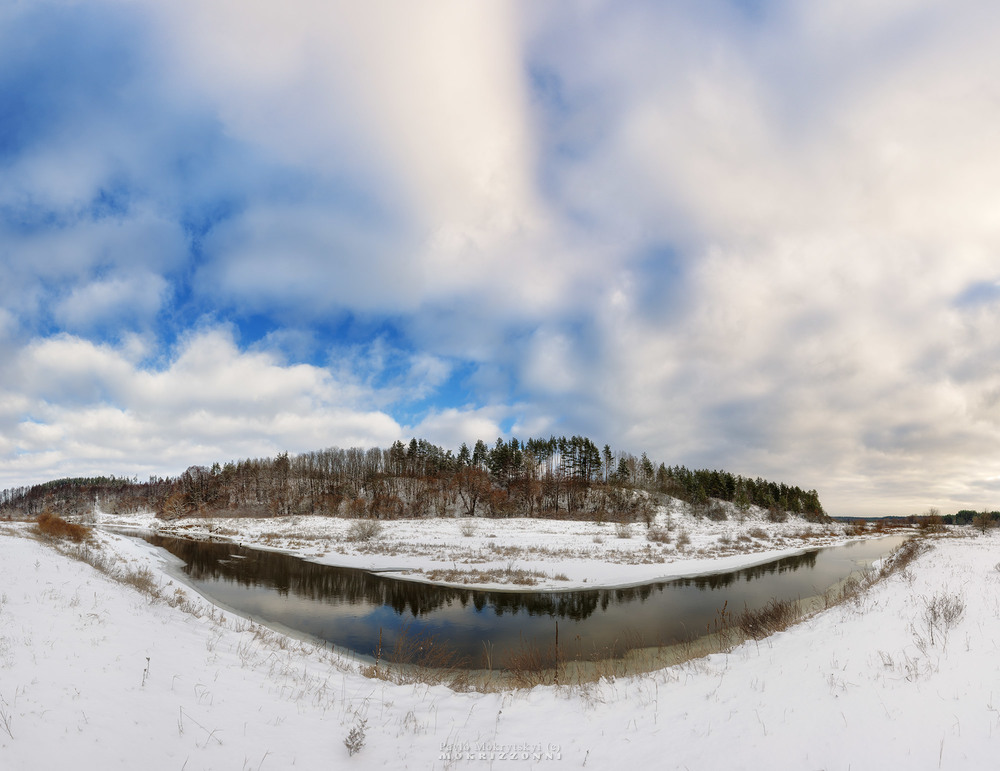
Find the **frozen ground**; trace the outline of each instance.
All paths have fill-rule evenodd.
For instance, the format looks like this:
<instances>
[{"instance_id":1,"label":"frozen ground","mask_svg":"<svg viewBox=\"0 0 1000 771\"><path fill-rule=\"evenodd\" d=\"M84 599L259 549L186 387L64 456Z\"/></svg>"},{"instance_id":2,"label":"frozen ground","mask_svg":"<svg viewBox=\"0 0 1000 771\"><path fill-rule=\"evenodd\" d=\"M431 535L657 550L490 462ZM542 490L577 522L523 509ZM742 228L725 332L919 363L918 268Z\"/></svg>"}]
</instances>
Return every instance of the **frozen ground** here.
<instances>
[{"instance_id":1,"label":"frozen ground","mask_svg":"<svg viewBox=\"0 0 1000 771\"><path fill-rule=\"evenodd\" d=\"M27 524L0 526L0 751L3 769L229 769L405 768L420 769L561 768L754 769L980 769L994 767L1000 743L1000 536L941 538L909 568L874 587L857 602L840 605L763 641L644 675L502 693L456 693L442 686L399 685L363 677L354 663L226 615L169 582L159 556L137 541L102 532L92 553L132 582L122 584L30 537ZM351 757L344 742L353 730L365 734L361 749ZM145 584L158 588L159 601L133 587Z\"/></svg>"},{"instance_id":2,"label":"frozen ground","mask_svg":"<svg viewBox=\"0 0 1000 771\"><path fill-rule=\"evenodd\" d=\"M805 548L843 543L858 536L847 536L843 524L816 525L794 516L784 523L767 522L763 510L754 509L738 519L734 508L730 519L717 522L693 517L683 503L675 502L669 507L660 507L651 528L642 523L622 525L577 520L454 518L402 519L379 523L380 533L367 540L353 540L358 527L371 521L316 517L157 520L150 514L115 516L97 511L99 523L153 530L165 535L221 539L293 553L317 563L392 572L402 578L473 587L558 589L635 584L744 567L799 553Z\"/></svg>"}]
</instances>

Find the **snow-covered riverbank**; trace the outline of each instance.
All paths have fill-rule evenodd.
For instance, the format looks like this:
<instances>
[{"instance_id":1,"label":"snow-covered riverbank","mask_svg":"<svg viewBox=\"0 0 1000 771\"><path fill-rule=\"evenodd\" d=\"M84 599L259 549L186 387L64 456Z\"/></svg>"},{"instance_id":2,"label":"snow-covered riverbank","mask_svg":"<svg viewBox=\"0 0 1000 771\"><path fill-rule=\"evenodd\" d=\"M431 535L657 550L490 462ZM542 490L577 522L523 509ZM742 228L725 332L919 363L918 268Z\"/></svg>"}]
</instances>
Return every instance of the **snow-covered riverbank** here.
<instances>
[{"instance_id":1,"label":"snow-covered riverbank","mask_svg":"<svg viewBox=\"0 0 1000 771\"><path fill-rule=\"evenodd\" d=\"M723 572L765 563L815 547L842 544L858 537L840 524L814 524L794 516L782 524L768 521L760 509L718 522L694 517L680 501L659 509L650 527L638 522L625 525L574 520L528 519L463 519L447 518L403 519L374 523L378 533L364 540L357 536L359 526L372 525L371 521L308 516L258 519L189 519L164 521L147 514L115 516L98 511L95 518L102 525L134 528L183 537L220 539L294 554L317 563L389 573L404 579L460 586L497 589L568 589L634 585L713 572Z\"/></svg>"},{"instance_id":2,"label":"snow-covered riverbank","mask_svg":"<svg viewBox=\"0 0 1000 771\"><path fill-rule=\"evenodd\" d=\"M0 525L0 755L5 769L49 769L69 764L82 771L113 767L159 769L255 768L488 768L511 764L519 768L607 768L643 764L657 768L719 769L824 768L984 769L994 764L1000 733L997 642L1000 637L1000 536L942 538L906 570L881 583L855 603L838 606L766 640L648 674L579 685L544 686L506 693L456 693L442 686L394 684L361 676L357 663L222 614L191 593L169 584L160 557L142 543L105 533L97 534L101 554L134 571L147 568L163 599L157 601L27 537L29 525ZM351 757L343 740L364 733L364 746Z\"/></svg>"}]
</instances>

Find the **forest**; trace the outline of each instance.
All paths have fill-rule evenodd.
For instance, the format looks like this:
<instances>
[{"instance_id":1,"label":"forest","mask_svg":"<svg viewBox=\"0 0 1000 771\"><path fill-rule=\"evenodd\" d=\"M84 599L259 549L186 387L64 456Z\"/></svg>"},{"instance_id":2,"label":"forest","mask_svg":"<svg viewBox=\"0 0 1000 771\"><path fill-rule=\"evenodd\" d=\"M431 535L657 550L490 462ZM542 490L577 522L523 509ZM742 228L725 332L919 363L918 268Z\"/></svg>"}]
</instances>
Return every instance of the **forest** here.
<instances>
[{"instance_id":1,"label":"forest","mask_svg":"<svg viewBox=\"0 0 1000 771\"><path fill-rule=\"evenodd\" d=\"M647 457L601 448L584 436L497 440L493 447L478 439L471 447L464 443L456 453L415 437L408 445L399 440L388 448L331 448L299 454L216 463L209 467L193 465L177 477L150 477L147 481L114 477L70 478L0 491L0 516L8 518L34 517L46 510L83 517L97 506L111 514L148 510L165 519L198 516L269 517L304 515L367 517L379 519L437 516L540 517L622 520L650 519L654 502L668 495L690 503L696 514L716 519L726 518L726 510L717 501L731 502L742 512L755 505L766 509L774 520L793 512L821 522L827 520L816 491L727 472L656 464Z\"/></svg>"}]
</instances>

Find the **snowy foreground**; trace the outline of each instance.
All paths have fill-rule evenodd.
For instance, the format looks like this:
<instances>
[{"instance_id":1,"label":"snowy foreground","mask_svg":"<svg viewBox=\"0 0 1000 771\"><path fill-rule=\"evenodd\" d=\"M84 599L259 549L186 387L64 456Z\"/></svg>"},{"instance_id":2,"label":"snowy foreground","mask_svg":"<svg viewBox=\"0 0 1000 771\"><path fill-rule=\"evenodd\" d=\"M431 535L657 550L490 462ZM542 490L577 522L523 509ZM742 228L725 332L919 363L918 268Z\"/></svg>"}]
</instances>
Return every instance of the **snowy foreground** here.
<instances>
[{"instance_id":1,"label":"snowy foreground","mask_svg":"<svg viewBox=\"0 0 1000 771\"><path fill-rule=\"evenodd\" d=\"M1000 535L940 538L906 570L877 585L857 602L839 605L766 640L652 673L583 685L551 686L501 693L456 693L442 686L398 685L361 676L356 663L213 610L203 599L169 582L160 557L145 544L108 533L96 534L103 558L160 586L159 601L29 537L31 525L0 523L0 767L7 769L328 769L654 768L721 769L979 769L995 767L1000 752ZM956 606L964 602L964 614L945 623L939 611ZM353 730L364 745L352 756L344 743Z\"/></svg>"}]
</instances>

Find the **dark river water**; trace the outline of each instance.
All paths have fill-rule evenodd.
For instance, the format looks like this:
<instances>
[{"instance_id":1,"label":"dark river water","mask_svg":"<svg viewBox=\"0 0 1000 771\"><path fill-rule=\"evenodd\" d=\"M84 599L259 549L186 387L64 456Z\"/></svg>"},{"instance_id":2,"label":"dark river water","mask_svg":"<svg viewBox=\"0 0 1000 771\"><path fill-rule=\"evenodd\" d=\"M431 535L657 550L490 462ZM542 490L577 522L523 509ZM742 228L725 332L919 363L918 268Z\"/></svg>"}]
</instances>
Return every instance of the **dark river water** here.
<instances>
[{"instance_id":1,"label":"dark river water","mask_svg":"<svg viewBox=\"0 0 1000 771\"><path fill-rule=\"evenodd\" d=\"M362 655L395 658L410 663L441 663L440 651L448 650L448 663L464 667L503 666L510 656L526 650L552 651L558 634L559 655L564 659L615 659L631 649L683 643L710 631L724 605L729 613L762 607L772 599L795 600L815 596L883 556L904 541L905 537L891 537L820 549L747 569L623 588L551 592L483 591L443 587L379 576L360 570L319 565L288 555L233 545L149 535L145 539L181 559L185 580L212 601L255 620L316 638Z\"/></svg>"}]
</instances>

